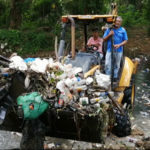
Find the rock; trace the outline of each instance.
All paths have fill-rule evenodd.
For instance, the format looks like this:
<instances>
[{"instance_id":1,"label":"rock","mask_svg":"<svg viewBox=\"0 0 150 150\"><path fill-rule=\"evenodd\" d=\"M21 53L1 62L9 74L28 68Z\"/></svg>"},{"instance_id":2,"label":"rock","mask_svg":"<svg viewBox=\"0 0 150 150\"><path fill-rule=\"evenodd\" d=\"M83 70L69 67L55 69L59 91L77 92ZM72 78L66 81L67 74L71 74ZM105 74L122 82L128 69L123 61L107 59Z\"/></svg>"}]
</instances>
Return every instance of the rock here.
<instances>
[{"instance_id":1,"label":"rock","mask_svg":"<svg viewBox=\"0 0 150 150\"><path fill-rule=\"evenodd\" d=\"M133 136L140 135L138 136L143 136L144 134L144 132L138 128L133 128L131 133Z\"/></svg>"},{"instance_id":2,"label":"rock","mask_svg":"<svg viewBox=\"0 0 150 150\"><path fill-rule=\"evenodd\" d=\"M144 142L143 148L144 146L145 150L150 150L150 141L146 141L148 142Z\"/></svg>"},{"instance_id":3,"label":"rock","mask_svg":"<svg viewBox=\"0 0 150 150\"><path fill-rule=\"evenodd\" d=\"M144 142L141 140L140 140L136 142L136 146L139 147L143 147Z\"/></svg>"}]
</instances>

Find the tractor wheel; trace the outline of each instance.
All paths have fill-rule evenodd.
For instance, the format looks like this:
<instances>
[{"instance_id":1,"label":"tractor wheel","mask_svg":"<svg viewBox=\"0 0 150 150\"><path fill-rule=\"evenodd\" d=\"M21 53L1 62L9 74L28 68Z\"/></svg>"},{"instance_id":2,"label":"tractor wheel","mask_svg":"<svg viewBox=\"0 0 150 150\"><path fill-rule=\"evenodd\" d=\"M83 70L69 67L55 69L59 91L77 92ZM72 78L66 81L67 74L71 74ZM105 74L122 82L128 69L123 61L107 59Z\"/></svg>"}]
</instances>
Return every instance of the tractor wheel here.
<instances>
[{"instance_id":1,"label":"tractor wheel","mask_svg":"<svg viewBox=\"0 0 150 150\"><path fill-rule=\"evenodd\" d=\"M127 136L131 134L131 124L129 116L127 111L124 111L124 114L122 114L117 110L116 109L114 110L115 116L115 120L116 118L115 124L112 130L113 133L119 137L122 137Z\"/></svg>"},{"instance_id":2,"label":"tractor wheel","mask_svg":"<svg viewBox=\"0 0 150 150\"><path fill-rule=\"evenodd\" d=\"M124 93L124 97L122 103L123 105L126 104L126 107L124 108L129 109L127 108L132 109L133 109L135 98L135 86L133 83L131 86L125 89Z\"/></svg>"}]
</instances>

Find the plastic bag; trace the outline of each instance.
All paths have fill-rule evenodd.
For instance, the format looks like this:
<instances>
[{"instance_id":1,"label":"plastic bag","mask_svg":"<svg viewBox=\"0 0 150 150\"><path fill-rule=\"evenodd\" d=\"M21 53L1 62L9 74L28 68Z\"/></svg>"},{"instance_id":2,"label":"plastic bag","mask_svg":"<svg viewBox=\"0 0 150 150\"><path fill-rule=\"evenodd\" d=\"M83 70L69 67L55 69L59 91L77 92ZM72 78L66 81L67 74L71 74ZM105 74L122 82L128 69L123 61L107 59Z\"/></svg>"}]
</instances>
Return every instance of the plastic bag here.
<instances>
[{"instance_id":1,"label":"plastic bag","mask_svg":"<svg viewBox=\"0 0 150 150\"><path fill-rule=\"evenodd\" d=\"M49 104L42 99L41 95L37 92L31 92L33 93L29 93L23 96L19 96L17 99L17 103L20 107L21 105L23 110L24 115L24 119L35 119L37 118L48 108Z\"/></svg>"}]
</instances>

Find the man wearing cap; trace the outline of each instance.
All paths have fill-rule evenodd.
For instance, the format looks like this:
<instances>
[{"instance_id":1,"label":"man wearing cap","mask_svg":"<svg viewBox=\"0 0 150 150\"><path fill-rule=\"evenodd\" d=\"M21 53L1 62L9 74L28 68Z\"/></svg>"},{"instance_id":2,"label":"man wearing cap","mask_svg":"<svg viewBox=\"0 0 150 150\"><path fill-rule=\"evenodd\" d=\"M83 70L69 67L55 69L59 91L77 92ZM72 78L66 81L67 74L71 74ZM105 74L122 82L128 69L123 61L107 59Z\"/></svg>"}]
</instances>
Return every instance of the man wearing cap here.
<instances>
[{"instance_id":1,"label":"man wearing cap","mask_svg":"<svg viewBox=\"0 0 150 150\"><path fill-rule=\"evenodd\" d=\"M119 73L121 59L123 55L123 46L127 43L128 39L127 33L125 29L121 26L122 24L122 19L119 15L116 19L114 27L112 29L108 28L105 32L103 38L104 41L107 41L107 49L105 61L105 72L107 75L111 75L111 54L112 48L111 37L114 36L113 50L114 50L113 52L114 56L113 54L114 62L114 80L117 81L118 79L118 71Z\"/></svg>"}]
</instances>

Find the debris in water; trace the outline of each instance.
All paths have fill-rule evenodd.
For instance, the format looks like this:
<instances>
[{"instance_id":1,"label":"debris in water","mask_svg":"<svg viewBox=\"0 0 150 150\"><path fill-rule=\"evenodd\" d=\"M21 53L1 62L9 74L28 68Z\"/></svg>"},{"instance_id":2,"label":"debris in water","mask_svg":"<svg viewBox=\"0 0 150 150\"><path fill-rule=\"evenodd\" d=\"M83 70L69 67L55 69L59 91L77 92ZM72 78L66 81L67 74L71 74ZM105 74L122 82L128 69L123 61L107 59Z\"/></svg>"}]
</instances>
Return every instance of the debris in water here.
<instances>
[{"instance_id":1,"label":"debris in water","mask_svg":"<svg viewBox=\"0 0 150 150\"><path fill-rule=\"evenodd\" d=\"M128 137L127 136L127 140L132 143L136 143L138 140L136 138Z\"/></svg>"},{"instance_id":2,"label":"debris in water","mask_svg":"<svg viewBox=\"0 0 150 150\"><path fill-rule=\"evenodd\" d=\"M140 110L140 114L142 114L144 116L149 116L149 113L141 111Z\"/></svg>"},{"instance_id":3,"label":"debris in water","mask_svg":"<svg viewBox=\"0 0 150 150\"><path fill-rule=\"evenodd\" d=\"M51 143L47 145L49 149L55 148L55 144L53 143Z\"/></svg>"}]
</instances>

